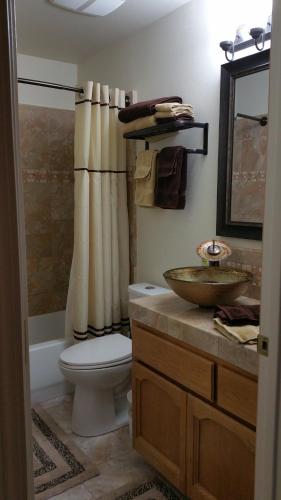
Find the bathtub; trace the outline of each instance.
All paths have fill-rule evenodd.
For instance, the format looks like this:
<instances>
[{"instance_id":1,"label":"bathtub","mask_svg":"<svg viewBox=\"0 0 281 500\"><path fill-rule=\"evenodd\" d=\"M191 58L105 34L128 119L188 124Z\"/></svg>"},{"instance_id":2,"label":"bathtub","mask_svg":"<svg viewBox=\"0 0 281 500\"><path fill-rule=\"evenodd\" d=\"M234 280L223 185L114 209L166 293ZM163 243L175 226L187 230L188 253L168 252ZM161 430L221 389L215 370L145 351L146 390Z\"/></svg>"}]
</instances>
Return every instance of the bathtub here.
<instances>
[{"instance_id":1,"label":"bathtub","mask_svg":"<svg viewBox=\"0 0 281 500\"><path fill-rule=\"evenodd\" d=\"M29 338L30 368L30 375L31 397L32 403L37 403L60 397L73 391L72 386L64 381L64 379L59 369L58 364L59 357L61 353L67 346L63 336L64 334L64 325L65 311L58 312L31 317L28 321Z\"/></svg>"}]
</instances>

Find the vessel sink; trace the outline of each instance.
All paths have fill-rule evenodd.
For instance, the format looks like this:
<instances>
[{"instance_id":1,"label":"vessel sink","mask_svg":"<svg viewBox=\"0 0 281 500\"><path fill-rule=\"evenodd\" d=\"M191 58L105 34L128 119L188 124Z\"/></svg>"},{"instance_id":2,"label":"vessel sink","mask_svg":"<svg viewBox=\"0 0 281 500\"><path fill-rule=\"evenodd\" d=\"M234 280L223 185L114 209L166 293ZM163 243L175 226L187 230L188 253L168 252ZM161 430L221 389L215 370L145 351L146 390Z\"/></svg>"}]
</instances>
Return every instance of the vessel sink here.
<instances>
[{"instance_id":1,"label":"vessel sink","mask_svg":"<svg viewBox=\"0 0 281 500\"><path fill-rule=\"evenodd\" d=\"M219 304L231 304L238 297L244 294L247 288L248 284L253 280L253 274L247 271L238 270L228 267L185 267L168 270L164 273L164 277L171 289L179 296L187 301L201 306L210 307Z\"/></svg>"}]
</instances>

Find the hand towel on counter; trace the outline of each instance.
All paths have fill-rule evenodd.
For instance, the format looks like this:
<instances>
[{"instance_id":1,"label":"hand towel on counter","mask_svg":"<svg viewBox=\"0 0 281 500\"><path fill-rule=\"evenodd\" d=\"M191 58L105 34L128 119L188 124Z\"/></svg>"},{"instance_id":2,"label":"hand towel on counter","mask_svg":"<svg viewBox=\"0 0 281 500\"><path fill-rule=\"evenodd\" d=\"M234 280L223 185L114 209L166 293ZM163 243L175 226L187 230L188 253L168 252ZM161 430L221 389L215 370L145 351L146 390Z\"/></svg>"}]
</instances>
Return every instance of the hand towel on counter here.
<instances>
[{"instance_id":1,"label":"hand towel on counter","mask_svg":"<svg viewBox=\"0 0 281 500\"><path fill-rule=\"evenodd\" d=\"M157 104L170 102L173 103L182 103L182 99L178 96L172 96L170 97L165 97L159 98L152 100L140 102L129 106L125 108L120 110L118 116L120 121L124 123L128 123L139 118L140 118L152 115L155 113L155 105Z\"/></svg>"},{"instance_id":2,"label":"hand towel on counter","mask_svg":"<svg viewBox=\"0 0 281 500\"><path fill-rule=\"evenodd\" d=\"M260 305L256 304L257 305L238 305L230 306L218 305L214 313L214 317L220 319L222 323L231 326L255 325L259 325L260 319Z\"/></svg>"},{"instance_id":3,"label":"hand towel on counter","mask_svg":"<svg viewBox=\"0 0 281 500\"><path fill-rule=\"evenodd\" d=\"M219 332L230 340L235 341L239 343L246 344L246 343L251 344L256 344L259 333L259 326L252 325L234 326L230 326L223 323L220 318L216 317L214 319L214 326Z\"/></svg>"},{"instance_id":4,"label":"hand towel on counter","mask_svg":"<svg viewBox=\"0 0 281 500\"><path fill-rule=\"evenodd\" d=\"M148 116L141 118L139 118L133 121L126 124L122 124L121 127L121 133L124 134L138 130L139 130L155 126L158 123L153 115L152 116Z\"/></svg>"},{"instance_id":5,"label":"hand towel on counter","mask_svg":"<svg viewBox=\"0 0 281 500\"><path fill-rule=\"evenodd\" d=\"M166 147L161 150L157 157L156 177L155 196L155 205L161 208L168 209L184 209L185 205L185 194L187 178L187 156L185 148L181 146L177 146L173 147Z\"/></svg>"},{"instance_id":6,"label":"hand towel on counter","mask_svg":"<svg viewBox=\"0 0 281 500\"><path fill-rule=\"evenodd\" d=\"M149 207L155 206L154 205L155 177L156 173L156 160L158 151L154 150L146 150L138 153L137 157L135 175L135 180L136 184L135 189L135 202L138 206Z\"/></svg>"}]
</instances>

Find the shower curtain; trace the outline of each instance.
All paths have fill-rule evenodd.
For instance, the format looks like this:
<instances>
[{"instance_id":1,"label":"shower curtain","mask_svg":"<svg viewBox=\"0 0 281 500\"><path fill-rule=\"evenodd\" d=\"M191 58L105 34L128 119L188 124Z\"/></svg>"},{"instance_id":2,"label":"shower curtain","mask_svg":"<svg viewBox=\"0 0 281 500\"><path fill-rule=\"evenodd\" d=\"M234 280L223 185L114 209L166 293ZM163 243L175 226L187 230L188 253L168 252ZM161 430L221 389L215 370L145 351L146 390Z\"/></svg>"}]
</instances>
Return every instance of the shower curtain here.
<instances>
[{"instance_id":1,"label":"shower curtain","mask_svg":"<svg viewBox=\"0 0 281 500\"><path fill-rule=\"evenodd\" d=\"M74 340L84 340L92 336L99 336L115 332L129 332L128 309L129 259L129 235L127 201L126 162L126 148L118 120L118 110L125 106L125 91L115 89L109 92L109 87L98 83L88 82L85 86L84 95L76 98L75 115L74 166L75 185L74 192L75 203L74 220L74 248L66 311L66 337L74 336Z\"/></svg>"}]
</instances>

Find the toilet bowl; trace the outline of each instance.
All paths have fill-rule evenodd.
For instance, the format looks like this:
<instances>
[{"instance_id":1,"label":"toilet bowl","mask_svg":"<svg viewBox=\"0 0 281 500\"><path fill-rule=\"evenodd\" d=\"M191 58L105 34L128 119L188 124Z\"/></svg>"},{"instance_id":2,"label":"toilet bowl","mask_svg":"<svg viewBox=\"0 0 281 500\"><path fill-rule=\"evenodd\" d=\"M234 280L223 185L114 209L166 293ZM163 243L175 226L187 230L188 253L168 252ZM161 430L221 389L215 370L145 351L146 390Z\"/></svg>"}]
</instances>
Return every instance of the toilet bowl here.
<instances>
[{"instance_id":1,"label":"toilet bowl","mask_svg":"<svg viewBox=\"0 0 281 500\"><path fill-rule=\"evenodd\" d=\"M72 431L81 436L98 436L117 429L128 424L128 415L126 395L130 387L130 375L132 363L132 344L131 339L117 333L93 339L72 346L63 351L60 357L59 366L66 379L75 385L72 419ZM122 386L122 392L117 390Z\"/></svg>"}]
</instances>

